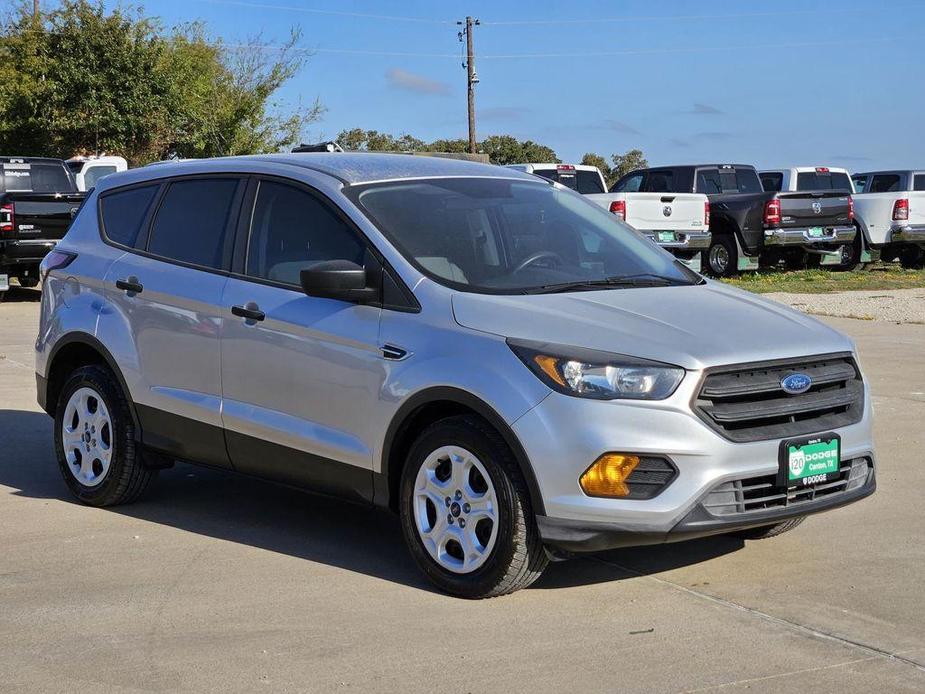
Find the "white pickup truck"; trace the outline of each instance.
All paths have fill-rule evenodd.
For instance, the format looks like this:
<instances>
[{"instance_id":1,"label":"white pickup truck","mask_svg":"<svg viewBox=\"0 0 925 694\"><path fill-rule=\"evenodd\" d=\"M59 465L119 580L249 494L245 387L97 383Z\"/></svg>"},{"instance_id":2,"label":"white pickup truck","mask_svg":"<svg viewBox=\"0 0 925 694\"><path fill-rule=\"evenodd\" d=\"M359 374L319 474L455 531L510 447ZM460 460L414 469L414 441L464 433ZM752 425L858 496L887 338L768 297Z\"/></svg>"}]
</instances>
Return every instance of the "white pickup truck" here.
<instances>
[{"instance_id":1,"label":"white pickup truck","mask_svg":"<svg viewBox=\"0 0 925 694\"><path fill-rule=\"evenodd\" d=\"M887 261L899 260L905 268L922 268L925 263L925 170L894 170L853 174L852 179L856 192L854 199L856 220L870 246L880 250L882 260Z\"/></svg>"},{"instance_id":2,"label":"white pickup truck","mask_svg":"<svg viewBox=\"0 0 925 694\"><path fill-rule=\"evenodd\" d=\"M123 157L108 155L87 156L73 157L65 162L69 170L74 177L79 191L86 191L92 189L100 178L110 174L128 170L127 162Z\"/></svg>"},{"instance_id":3,"label":"white pickup truck","mask_svg":"<svg viewBox=\"0 0 925 694\"><path fill-rule=\"evenodd\" d=\"M845 168L822 166L799 166L760 170L759 174L763 189L772 192L801 192L843 190L853 196L855 190L849 172ZM863 265L879 259L879 251L872 250L861 234L856 234L851 242L834 249L810 248L807 252L822 265L839 270L860 269ZM855 220L858 212L854 210Z\"/></svg>"},{"instance_id":4,"label":"white pickup truck","mask_svg":"<svg viewBox=\"0 0 925 694\"><path fill-rule=\"evenodd\" d=\"M699 271L701 267L701 252L709 248L711 239L709 228L709 202L707 196L702 194L668 192L667 181L662 185L654 176L631 178L619 191L615 188L608 193L603 175L595 166L547 163L512 164L508 167L556 181L588 197L588 199L605 208L670 252L691 269Z\"/></svg>"}]
</instances>

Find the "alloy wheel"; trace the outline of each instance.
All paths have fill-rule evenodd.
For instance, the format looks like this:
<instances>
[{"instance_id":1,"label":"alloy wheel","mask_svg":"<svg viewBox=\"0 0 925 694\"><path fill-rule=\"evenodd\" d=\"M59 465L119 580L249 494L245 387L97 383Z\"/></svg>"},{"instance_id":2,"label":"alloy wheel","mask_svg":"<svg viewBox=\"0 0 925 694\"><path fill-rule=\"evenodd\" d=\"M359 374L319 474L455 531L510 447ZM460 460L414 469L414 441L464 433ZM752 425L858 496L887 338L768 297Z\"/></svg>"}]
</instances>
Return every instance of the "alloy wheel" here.
<instances>
[{"instance_id":1,"label":"alloy wheel","mask_svg":"<svg viewBox=\"0 0 925 694\"><path fill-rule=\"evenodd\" d=\"M93 388L81 387L72 394L67 403L62 424L62 440L68 471L85 487L95 487L104 480L111 464L113 431L112 418L104 400Z\"/></svg>"}]
</instances>

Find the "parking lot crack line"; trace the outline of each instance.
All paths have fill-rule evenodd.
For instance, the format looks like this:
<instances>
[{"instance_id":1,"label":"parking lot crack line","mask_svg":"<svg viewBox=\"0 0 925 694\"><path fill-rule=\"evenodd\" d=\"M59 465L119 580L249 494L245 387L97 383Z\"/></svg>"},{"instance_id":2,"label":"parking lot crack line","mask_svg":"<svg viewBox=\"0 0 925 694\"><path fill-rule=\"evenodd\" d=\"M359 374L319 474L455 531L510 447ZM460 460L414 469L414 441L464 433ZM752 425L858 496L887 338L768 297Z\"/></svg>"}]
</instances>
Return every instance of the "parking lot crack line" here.
<instances>
[{"instance_id":1,"label":"parking lot crack line","mask_svg":"<svg viewBox=\"0 0 925 694\"><path fill-rule=\"evenodd\" d=\"M710 602L735 610L747 613L766 621L798 631L814 638L831 641L866 653L870 656L901 662L914 668L925 673L925 667L914 660L902 656L900 652L892 652L884 649L830 633L779 617L774 616L756 609L716 596L689 588L669 580L645 574L624 565L598 558L590 559L616 568L641 578L647 579Z\"/></svg>"},{"instance_id":2,"label":"parking lot crack line","mask_svg":"<svg viewBox=\"0 0 925 694\"><path fill-rule=\"evenodd\" d=\"M730 681L695 689L683 690L678 694L694 694L700 692L706 692L734 686L750 684L803 674L839 668L850 665L867 662L881 658L879 655L872 655L867 657L821 666L773 674L767 676Z\"/></svg>"}]
</instances>

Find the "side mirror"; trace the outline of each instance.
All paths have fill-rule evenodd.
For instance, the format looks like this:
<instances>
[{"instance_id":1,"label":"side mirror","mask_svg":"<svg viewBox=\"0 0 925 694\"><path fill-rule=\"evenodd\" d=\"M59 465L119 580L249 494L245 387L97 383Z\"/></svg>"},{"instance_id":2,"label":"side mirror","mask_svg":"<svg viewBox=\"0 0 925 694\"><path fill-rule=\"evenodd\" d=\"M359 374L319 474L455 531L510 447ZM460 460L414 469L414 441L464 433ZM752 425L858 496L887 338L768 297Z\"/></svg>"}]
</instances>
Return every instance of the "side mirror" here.
<instances>
[{"instance_id":1,"label":"side mirror","mask_svg":"<svg viewBox=\"0 0 925 694\"><path fill-rule=\"evenodd\" d=\"M379 296L378 288L368 286L367 270L355 263L345 260L334 260L321 262L300 271L300 283L305 294L309 296L334 299L356 303L366 303L377 300Z\"/></svg>"}]
</instances>

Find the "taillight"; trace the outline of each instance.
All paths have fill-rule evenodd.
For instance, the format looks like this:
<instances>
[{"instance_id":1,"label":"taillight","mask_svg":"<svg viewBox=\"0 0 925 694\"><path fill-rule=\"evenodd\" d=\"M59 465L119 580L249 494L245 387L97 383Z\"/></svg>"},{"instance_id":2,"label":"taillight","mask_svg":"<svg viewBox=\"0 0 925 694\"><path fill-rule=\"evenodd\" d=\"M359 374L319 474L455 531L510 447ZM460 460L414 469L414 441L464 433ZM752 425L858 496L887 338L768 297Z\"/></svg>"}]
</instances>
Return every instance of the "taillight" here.
<instances>
[{"instance_id":1,"label":"taillight","mask_svg":"<svg viewBox=\"0 0 925 694\"><path fill-rule=\"evenodd\" d=\"M848 195L848 222L853 221L855 217L854 206L854 202L852 197Z\"/></svg>"},{"instance_id":2,"label":"taillight","mask_svg":"<svg viewBox=\"0 0 925 694\"><path fill-rule=\"evenodd\" d=\"M5 232L14 232L15 216L15 212L13 203L9 203L4 205L0 206L0 233Z\"/></svg>"},{"instance_id":3,"label":"taillight","mask_svg":"<svg viewBox=\"0 0 925 694\"><path fill-rule=\"evenodd\" d=\"M53 250L45 256L40 265L39 272L40 277L43 282L47 277L50 271L64 268L71 264L78 254L70 252L57 250Z\"/></svg>"},{"instance_id":4,"label":"taillight","mask_svg":"<svg viewBox=\"0 0 925 694\"><path fill-rule=\"evenodd\" d=\"M764 219L765 224L770 225L779 224L781 221L781 205L779 199L772 199L765 202Z\"/></svg>"},{"instance_id":5,"label":"taillight","mask_svg":"<svg viewBox=\"0 0 925 694\"><path fill-rule=\"evenodd\" d=\"M709 228L710 220L710 204L708 201L704 203L704 226Z\"/></svg>"},{"instance_id":6,"label":"taillight","mask_svg":"<svg viewBox=\"0 0 925 694\"><path fill-rule=\"evenodd\" d=\"M909 199L897 199L894 204L893 208L892 217L893 221L904 221L909 219Z\"/></svg>"},{"instance_id":7,"label":"taillight","mask_svg":"<svg viewBox=\"0 0 925 694\"><path fill-rule=\"evenodd\" d=\"M626 201L622 200L616 200L611 202L609 209L610 212L616 215L625 221L626 217Z\"/></svg>"}]
</instances>

